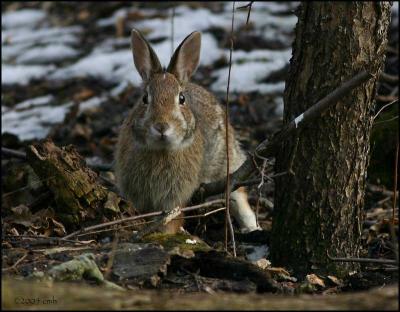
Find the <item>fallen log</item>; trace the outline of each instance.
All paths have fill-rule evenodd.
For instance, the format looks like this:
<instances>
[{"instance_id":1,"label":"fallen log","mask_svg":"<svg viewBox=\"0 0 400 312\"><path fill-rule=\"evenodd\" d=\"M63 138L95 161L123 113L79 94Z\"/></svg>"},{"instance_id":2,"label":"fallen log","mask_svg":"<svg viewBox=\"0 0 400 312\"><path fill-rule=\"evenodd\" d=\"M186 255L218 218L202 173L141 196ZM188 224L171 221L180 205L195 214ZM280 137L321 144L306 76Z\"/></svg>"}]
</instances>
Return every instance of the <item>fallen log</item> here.
<instances>
[{"instance_id":1,"label":"fallen log","mask_svg":"<svg viewBox=\"0 0 400 312\"><path fill-rule=\"evenodd\" d=\"M66 226L72 229L80 227L87 221L100 222L104 216L116 215L121 212L127 212L130 214L135 214L133 208L130 204L123 200L115 193L109 190L97 182L98 177L96 173L86 166L85 162L72 145L66 147L58 148L50 139L43 142L28 146L26 153L28 162L38 176L49 189L54 196L56 204L55 210L57 215L62 223Z\"/></svg>"}]
</instances>

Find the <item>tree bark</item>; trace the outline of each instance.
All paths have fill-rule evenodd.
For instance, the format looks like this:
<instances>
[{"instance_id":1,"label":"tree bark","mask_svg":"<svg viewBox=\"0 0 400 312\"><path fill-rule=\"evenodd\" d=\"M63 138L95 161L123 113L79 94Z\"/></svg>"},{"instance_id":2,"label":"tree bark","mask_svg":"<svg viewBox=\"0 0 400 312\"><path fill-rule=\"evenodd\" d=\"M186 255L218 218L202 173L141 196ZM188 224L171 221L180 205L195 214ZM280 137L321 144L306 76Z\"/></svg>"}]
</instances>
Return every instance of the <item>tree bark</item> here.
<instances>
[{"instance_id":1,"label":"tree bark","mask_svg":"<svg viewBox=\"0 0 400 312\"><path fill-rule=\"evenodd\" d=\"M312 271L325 270L341 275L358 268L354 263L334 263L329 261L327 254L338 257L358 257L364 199L364 190L368 161L370 129L371 131L377 76L383 63L387 40L387 32L390 19L390 4L386 2L305 2L300 5L298 13L299 19L296 29L296 34L284 98L284 123L287 124L324 96L364 69L375 75L373 79L355 89L326 112L310 126L306 126L296 135L287 140L276 157L276 172L281 172L291 169L293 173L276 178L275 207L271 240L271 256L274 265L283 265L293 270L300 276Z\"/></svg>"}]
</instances>

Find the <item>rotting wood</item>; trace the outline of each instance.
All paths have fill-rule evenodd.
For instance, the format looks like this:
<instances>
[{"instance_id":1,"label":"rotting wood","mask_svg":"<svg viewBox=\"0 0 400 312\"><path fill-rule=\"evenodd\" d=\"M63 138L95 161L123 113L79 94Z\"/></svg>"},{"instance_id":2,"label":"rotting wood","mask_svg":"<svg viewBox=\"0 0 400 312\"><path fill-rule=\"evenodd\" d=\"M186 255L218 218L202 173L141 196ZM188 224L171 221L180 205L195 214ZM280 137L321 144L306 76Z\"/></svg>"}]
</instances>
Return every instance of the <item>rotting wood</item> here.
<instances>
[{"instance_id":1,"label":"rotting wood","mask_svg":"<svg viewBox=\"0 0 400 312\"><path fill-rule=\"evenodd\" d=\"M97 182L97 174L87 167L84 160L72 146L59 148L50 140L43 141L45 142L29 146L26 153L28 162L40 179L46 179L45 184L54 195L57 215L64 224L71 228L76 228L86 221L100 221L105 214L116 215L122 210L133 213L133 208L127 204L124 206L119 196L113 192L109 191Z\"/></svg>"}]
</instances>

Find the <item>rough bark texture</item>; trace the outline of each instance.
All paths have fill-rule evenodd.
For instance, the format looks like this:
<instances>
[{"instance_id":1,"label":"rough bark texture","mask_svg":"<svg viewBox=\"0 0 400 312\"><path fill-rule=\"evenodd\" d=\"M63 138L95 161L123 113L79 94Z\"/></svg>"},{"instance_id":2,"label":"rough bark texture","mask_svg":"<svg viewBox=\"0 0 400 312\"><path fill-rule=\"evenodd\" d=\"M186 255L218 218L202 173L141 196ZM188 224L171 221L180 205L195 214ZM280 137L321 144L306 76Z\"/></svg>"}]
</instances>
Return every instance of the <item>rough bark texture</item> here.
<instances>
[{"instance_id":1,"label":"rough bark texture","mask_svg":"<svg viewBox=\"0 0 400 312\"><path fill-rule=\"evenodd\" d=\"M282 172L288 169L291 157L295 152L291 169L295 175L285 175L276 179L275 212L271 240L271 254L274 265L285 265L301 275L315 269L325 269L343 274L358 267L351 263L330 263L326 253L336 257L358 256L366 173L368 163L369 143L377 81L373 78L347 95L337 104L326 112L310 126L306 127L298 135L298 140L294 137L286 141L277 157L276 172ZM306 2L301 4L298 14L299 18L284 98L284 120L286 124L345 81L365 69L374 74L379 73L383 61L387 41L386 37L390 18L390 4L386 2ZM352 105L340 105L344 102Z\"/></svg>"},{"instance_id":2,"label":"rough bark texture","mask_svg":"<svg viewBox=\"0 0 400 312\"><path fill-rule=\"evenodd\" d=\"M2 309L9 310L20 310L24 309L39 310L172 310L321 310L398 310L398 285L389 286L364 292L341 294L333 296L326 296L304 295L290 297L281 295L251 294L228 294L220 293L213 295L202 293L187 294L144 290L115 291L97 287L92 287L68 283L49 283L2 279Z\"/></svg>"},{"instance_id":3,"label":"rough bark texture","mask_svg":"<svg viewBox=\"0 0 400 312\"><path fill-rule=\"evenodd\" d=\"M117 213L124 211L133 214L134 210L128 205L121 203L121 198L98 183L96 173L86 166L85 161L72 146L60 148L55 145L50 139L35 145L30 145L27 149L27 154L28 162L38 176L46 185L54 195L56 206L56 214L67 227L74 229L81 226L86 221L101 221L104 215L117 215Z\"/></svg>"}]
</instances>

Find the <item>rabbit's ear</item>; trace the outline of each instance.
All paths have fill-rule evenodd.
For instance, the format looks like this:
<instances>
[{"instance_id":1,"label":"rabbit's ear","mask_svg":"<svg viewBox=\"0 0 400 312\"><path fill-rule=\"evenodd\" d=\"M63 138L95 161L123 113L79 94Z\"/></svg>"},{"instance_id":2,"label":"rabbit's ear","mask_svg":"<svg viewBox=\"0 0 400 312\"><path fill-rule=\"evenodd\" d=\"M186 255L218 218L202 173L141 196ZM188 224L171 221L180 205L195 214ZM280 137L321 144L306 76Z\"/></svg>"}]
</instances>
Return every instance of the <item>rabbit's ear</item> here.
<instances>
[{"instance_id":1,"label":"rabbit's ear","mask_svg":"<svg viewBox=\"0 0 400 312\"><path fill-rule=\"evenodd\" d=\"M174 53L168 66L167 71L175 75L178 80L183 82L189 80L189 79L196 69L199 63L200 52L201 44L201 32L195 31L186 37L178 47Z\"/></svg>"},{"instance_id":2,"label":"rabbit's ear","mask_svg":"<svg viewBox=\"0 0 400 312\"><path fill-rule=\"evenodd\" d=\"M131 37L131 46L133 55L134 63L140 75L144 81L148 81L154 73L161 72L162 68L158 58L156 54L149 44L144 38L138 30L132 28Z\"/></svg>"}]
</instances>

